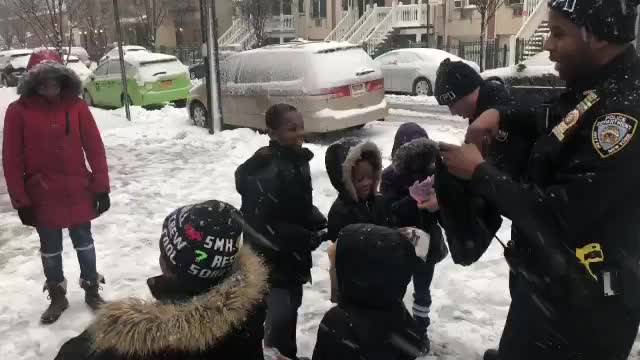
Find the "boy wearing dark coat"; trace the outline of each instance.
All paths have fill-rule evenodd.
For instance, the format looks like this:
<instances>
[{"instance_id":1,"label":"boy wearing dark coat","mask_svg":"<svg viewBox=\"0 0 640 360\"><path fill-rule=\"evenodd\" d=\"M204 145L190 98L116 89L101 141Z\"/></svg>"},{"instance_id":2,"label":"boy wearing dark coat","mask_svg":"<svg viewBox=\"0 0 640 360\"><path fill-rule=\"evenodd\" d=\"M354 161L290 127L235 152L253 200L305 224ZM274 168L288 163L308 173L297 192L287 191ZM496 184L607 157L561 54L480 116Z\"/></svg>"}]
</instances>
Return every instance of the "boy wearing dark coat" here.
<instances>
[{"instance_id":1,"label":"boy wearing dark coat","mask_svg":"<svg viewBox=\"0 0 640 360\"><path fill-rule=\"evenodd\" d=\"M304 140L304 121L301 114L292 105L280 104L271 107L266 114L266 123L271 140L268 146L260 149L236 170L236 187L242 198L242 213L251 230L244 238L264 259L269 269L270 293L267 298L267 318L265 324L265 347L277 349L283 355L292 359L297 359L296 331L298 310L302 303L303 284L311 281L312 253L326 237L326 219L312 203L312 186L309 163L313 156L311 151L302 147Z\"/></svg>"},{"instance_id":2,"label":"boy wearing dark coat","mask_svg":"<svg viewBox=\"0 0 640 360\"><path fill-rule=\"evenodd\" d=\"M84 332L63 345L55 360L155 360L238 359L263 360L262 340L265 311L263 301L268 289L266 268L249 247L241 245L242 226L237 220L241 216L235 208L225 203L213 200L177 209L165 219L160 240L160 264L163 274L147 280L150 291L158 301L154 302L132 299L108 303L98 311L95 322Z\"/></svg>"},{"instance_id":3,"label":"boy wearing dark coat","mask_svg":"<svg viewBox=\"0 0 640 360\"><path fill-rule=\"evenodd\" d=\"M336 265L338 285L340 294L338 304L326 313L320 324L312 360L408 360L415 359L419 353L420 339L418 332L418 326L407 310L403 302L403 297L417 262L416 250L410 241L398 230L367 224L352 224L342 229L336 243Z\"/></svg>"},{"instance_id":4,"label":"boy wearing dark coat","mask_svg":"<svg viewBox=\"0 0 640 360\"><path fill-rule=\"evenodd\" d=\"M431 348L427 333L427 329L430 324L429 313L432 301L430 291L435 265L446 257L448 252L438 221L437 206L437 199L432 195L429 201L436 204L432 205L428 203L420 204L410 195L410 188L416 184L424 181L435 174L435 163L438 152L436 143L428 139L428 135L424 129L415 123L405 123L397 130L392 152L393 164L383 171L381 190L385 203L385 208L389 213L389 224L394 227L415 227L429 234L430 240L429 256L426 263L418 267L413 275L414 297L413 314L419 325L423 341L422 351L427 354Z\"/></svg>"},{"instance_id":5,"label":"boy wearing dark coat","mask_svg":"<svg viewBox=\"0 0 640 360\"><path fill-rule=\"evenodd\" d=\"M41 317L42 324L50 324L58 320L69 305L62 261L63 239L63 229L67 229L77 254L81 272L80 285L85 291L85 302L95 311L104 301L98 293L104 279L97 271L94 241L91 231L91 221L108 210L110 206L108 169L104 146L95 121L87 105L79 96L82 90L81 80L73 71L64 66L60 56L55 50L42 50L32 55L17 90L20 98L8 106L4 121L2 160L8 193L22 223L36 228L40 239L40 252L46 280L44 290L48 291L51 303Z\"/></svg>"},{"instance_id":6,"label":"boy wearing dark coat","mask_svg":"<svg viewBox=\"0 0 640 360\"><path fill-rule=\"evenodd\" d=\"M357 138L351 137L340 140L328 147L325 157L325 164L330 181L339 194L331 207L328 216L328 228L327 239L335 242L340 231L347 225L359 223L382 225L386 224L386 219L380 197L377 193L382 169L382 156L377 146L371 142L365 142ZM336 303L338 294L335 273L335 267L331 266L330 270L331 286L331 301ZM336 249L332 246L329 250L330 254Z\"/></svg>"}]
</instances>

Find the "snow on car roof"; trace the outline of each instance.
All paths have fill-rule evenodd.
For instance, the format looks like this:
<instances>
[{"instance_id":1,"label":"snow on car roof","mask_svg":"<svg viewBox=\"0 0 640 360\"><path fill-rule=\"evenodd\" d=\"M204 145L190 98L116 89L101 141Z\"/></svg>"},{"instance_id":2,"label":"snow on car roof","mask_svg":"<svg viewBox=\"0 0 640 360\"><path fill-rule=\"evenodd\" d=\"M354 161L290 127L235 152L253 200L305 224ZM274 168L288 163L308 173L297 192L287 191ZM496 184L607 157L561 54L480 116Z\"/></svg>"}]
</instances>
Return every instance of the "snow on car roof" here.
<instances>
[{"instance_id":1,"label":"snow on car roof","mask_svg":"<svg viewBox=\"0 0 640 360\"><path fill-rule=\"evenodd\" d=\"M131 52L124 55L125 60L133 65L138 65L142 63L149 62L160 61L167 60L165 61L176 60L178 59L174 56L165 54L158 53L144 52ZM111 59L117 59L120 57L115 57Z\"/></svg>"},{"instance_id":2,"label":"snow on car roof","mask_svg":"<svg viewBox=\"0 0 640 360\"><path fill-rule=\"evenodd\" d=\"M283 44L272 45L257 49L246 51L245 53L269 51L295 51L311 53L325 52L336 49L360 48L359 46L346 42L320 41L316 42L308 41L295 41Z\"/></svg>"},{"instance_id":3,"label":"snow on car roof","mask_svg":"<svg viewBox=\"0 0 640 360\"><path fill-rule=\"evenodd\" d=\"M10 50L0 51L0 54L3 55L25 55L32 54L33 52L33 50L29 49L13 49L15 50Z\"/></svg>"},{"instance_id":4,"label":"snow on car roof","mask_svg":"<svg viewBox=\"0 0 640 360\"><path fill-rule=\"evenodd\" d=\"M543 51L531 57L524 61L523 62L525 65L530 66L554 66L555 63L550 60L550 53L547 51Z\"/></svg>"},{"instance_id":5,"label":"snow on car roof","mask_svg":"<svg viewBox=\"0 0 640 360\"><path fill-rule=\"evenodd\" d=\"M427 48L407 48L403 49L399 49L394 51L402 51L409 52L429 57L435 58L439 58L444 59L448 57L456 61L462 60L461 58L455 55L439 49Z\"/></svg>"}]
</instances>

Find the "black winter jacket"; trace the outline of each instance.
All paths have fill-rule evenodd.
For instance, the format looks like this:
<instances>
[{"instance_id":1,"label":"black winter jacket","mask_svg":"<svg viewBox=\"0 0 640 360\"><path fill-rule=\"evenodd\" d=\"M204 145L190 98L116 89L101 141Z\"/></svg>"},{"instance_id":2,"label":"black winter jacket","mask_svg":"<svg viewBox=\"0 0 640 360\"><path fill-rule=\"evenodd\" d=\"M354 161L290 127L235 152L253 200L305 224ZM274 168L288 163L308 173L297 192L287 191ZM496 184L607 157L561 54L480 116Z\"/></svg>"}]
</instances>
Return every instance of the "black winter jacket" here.
<instances>
[{"instance_id":1,"label":"black winter jacket","mask_svg":"<svg viewBox=\"0 0 640 360\"><path fill-rule=\"evenodd\" d=\"M149 289L158 302L148 302L132 299L108 303L100 309L93 324L79 336L68 341L61 348L55 360L184 360L231 359L264 360L262 344L265 310L263 299L267 290L267 271L261 261L247 246L240 250L233 273L224 281L204 294L185 294L175 282L163 276L148 279Z\"/></svg>"},{"instance_id":2,"label":"black winter jacket","mask_svg":"<svg viewBox=\"0 0 640 360\"><path fill-rule=\"evenodd\" d=\"M321 240L316 235L316 231L326 228L326 219L313 204L309 162L313 157L313 153L307 149L289 149L272 142L266 147L262 148L236 170L236 187L242 198L241 212L250 228L245 233L245 239L265 259L270 271L270 286L284 288L301 285L310 281L312 263L311 252L317 248Z\"/></svg>"},{"instance_id":3,"label":"black winter jacket","mask_svg":"<svg viewBox=\"0 0 640 360\"><path fill-rule=\"evenodd\" d=\"M359 223L366 223L383 225L387 222L380 196L377 192L379 180L373 183L371 197L364 201L359 201L352 179L352 172L357 162L364 156L371 161L375 178L379 179L382 169L382 159L380 151L374 143L363 141L357 138L345 138L331 145L327 150L325 158L325 164L330 181L339 194L331 207L328 216L328 231L327 238L335 242L340 231L347 225Z\"/></svg>"},{"instance_id":4,"label":"black winter jacket","mask_svg":"<svg viewBox=\"0 0 640 360\"><path fill-rule=\"evenodd\" d=\"M396 230L372 225L354 224L344 228L338 237L336 253L336 268L340 298L338 304L327 312L321 322L312 360L411 360L417 357L420 342L417 325L402 302L403 297L416 265L417 259L413 245Z\"/></svg>"},{"instance_id":5,"label":"black winter jacket","mask_svg":"<svg viewBox=\"0 0 640 360\"><path fill-rule=\"evenodd\" d=\"M437 143L428 139L426 131L416 123L404 123L397 131L393 148L393 164L385 169L382 175L381 191L383 196L384 208L387 215L387 225L394 227L417 227L430 235L430 246L427 261L432 264L442 261L448 253L439 223L439 213L432 213L418 208L417 203L409 194L409 187L413 185L415 181L422 181L435 173L435 163L438 152Z\"/></svg>"}]
</instances>

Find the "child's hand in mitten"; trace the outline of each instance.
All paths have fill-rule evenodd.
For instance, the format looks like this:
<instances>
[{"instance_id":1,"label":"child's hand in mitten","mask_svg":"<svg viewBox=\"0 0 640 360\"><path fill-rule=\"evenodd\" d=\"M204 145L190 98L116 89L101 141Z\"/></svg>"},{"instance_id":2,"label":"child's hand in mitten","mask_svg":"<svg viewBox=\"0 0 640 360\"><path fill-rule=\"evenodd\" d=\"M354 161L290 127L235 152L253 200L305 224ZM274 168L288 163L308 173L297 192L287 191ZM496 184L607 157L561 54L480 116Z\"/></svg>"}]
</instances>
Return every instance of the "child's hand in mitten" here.
<instances>
[{"instance_id":1,"label":"child's hand in mitten","mask_svg":"<svg viewBox=\"0 0 640 360\"><path fill-rule=\"evenodd\" d=\"M433 186L434 184L434 179L432 175L425 180L421 182L416 181L409 189L410 196L419 204L423 203L430 199L434 192Z\"/></svg>"}]
</instances>

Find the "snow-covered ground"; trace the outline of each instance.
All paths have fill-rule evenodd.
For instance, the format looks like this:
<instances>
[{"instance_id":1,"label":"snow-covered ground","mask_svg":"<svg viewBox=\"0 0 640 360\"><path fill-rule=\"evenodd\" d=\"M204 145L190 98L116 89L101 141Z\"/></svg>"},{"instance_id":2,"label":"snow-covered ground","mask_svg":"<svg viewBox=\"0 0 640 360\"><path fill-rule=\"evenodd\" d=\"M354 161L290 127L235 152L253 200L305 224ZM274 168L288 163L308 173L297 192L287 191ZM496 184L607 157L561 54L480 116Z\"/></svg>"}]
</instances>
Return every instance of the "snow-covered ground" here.
<instances>
[{"instance_id":1,"label":"snow-covered ground","mask_svg":"<svg viewBox=\"0 0 640 360\"><path fill-rule=\"evenodd\" d=\"M112 299L134 296L150 299L145 279L159 273L158 246L162 221L167 214L178 206L210 199L220 199L240 207L240 196L235 192L234 175L235 168L260 147L268 144L268 138L251 130L241 129L210 135L204 130L190 125L184 109L167 108L150 111L135 106L132 111L133 121L127 123L122 110L111 111L92 109L97 120L107 149L112 187L112 209L94 223L93 230L95 236L99 269L106 277L105 298ZM82 331L91 321L92 315L83 302L83 295L77 284L79 269L70 240L65 240L64 264L69 284L70 308L57 323L49 326L39 325L39 318L47 303L46 295L40 291L44 280L38 251L39 243L35 231L22 226L11 207L3 179L0 183L0 351L3 359L22 360L52 359L63 342ZM433 298L431 335L434 355L425 359L481 359L484 349L497 346L509 304L507 280L508 270L498 245L494 244L480 262L469 268L455 266L449 258L437 266L432 288ZM305 287L304 299L299 318L298 339L301 356L311 356L319 323L324 313L330 308L328 264L326 244L314 253L313 284ZM337 194L329 182L324 165L324 153L331 140L338 139L338 135L307 146L316 154L311 164L315 203L326 213ZM379 145L388 164L394 135L399 123L387 122L370 124L363 130L347 134L372 140ZM442 118L440 123L428 122L423 125L433 139L460 143L465 129L450 118ZM4 118L5 106L16 97L12 89L0 89L0 118ZM508 222L499 233L502 239L510 239ZM407 293L407 305L411 303L411 288Z\"/></svg>"}]
</instances>

